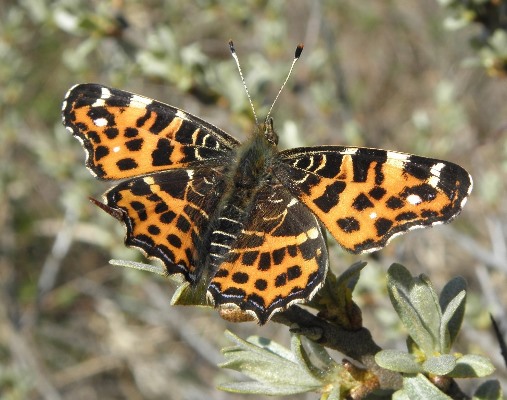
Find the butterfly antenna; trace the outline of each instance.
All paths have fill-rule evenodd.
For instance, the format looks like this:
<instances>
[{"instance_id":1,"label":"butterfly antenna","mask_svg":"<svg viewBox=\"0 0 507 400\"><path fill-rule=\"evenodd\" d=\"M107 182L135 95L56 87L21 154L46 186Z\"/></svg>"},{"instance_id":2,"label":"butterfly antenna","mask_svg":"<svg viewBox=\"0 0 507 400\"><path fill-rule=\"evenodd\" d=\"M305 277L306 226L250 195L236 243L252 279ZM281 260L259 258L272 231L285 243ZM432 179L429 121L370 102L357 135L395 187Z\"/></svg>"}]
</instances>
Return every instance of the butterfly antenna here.
<instances>
[{"instance_id":1,"label":"butterfly antenna","mask_svg":"<svg viewBox=\"0 0 507 400\"><path fill-rule=\"evenodd\" d=\"M269 118L271 113L274 106L285 86L291 74L296 63L300 57L304 47L305 46L301 43L302 44L298 44L297 49L296 47L294 58L286 78L280 89L273 102L270 108L266 117L267 122Z\"/></svg>"},{"instance_id":2,"label":"butterfly antenna","mask_svg":"<svg viewBox=\"0 0 507 400\"><path fill-rule=\"evenodd\" d=\"M242 81L245 90L252 110L256 124L258 124L258 120L253 103L244 78L237 54L236 53L233 42L232 40L229 40L229 45L231 54L235 61Z\"/></svg>"}]
</instances>

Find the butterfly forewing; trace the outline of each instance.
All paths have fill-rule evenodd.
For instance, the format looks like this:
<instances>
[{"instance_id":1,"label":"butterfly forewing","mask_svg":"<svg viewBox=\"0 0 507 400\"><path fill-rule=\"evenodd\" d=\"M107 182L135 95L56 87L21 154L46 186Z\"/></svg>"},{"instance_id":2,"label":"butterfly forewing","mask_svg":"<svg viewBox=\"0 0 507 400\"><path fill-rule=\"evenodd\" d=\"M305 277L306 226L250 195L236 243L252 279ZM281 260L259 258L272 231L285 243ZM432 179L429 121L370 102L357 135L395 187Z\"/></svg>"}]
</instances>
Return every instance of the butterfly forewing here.
<instances>
[{"instance_id":1,"label":"butterfly forewing","mask_svg":"<svg viewBox=\"0 0 507 400\"><path fill-rule=\"evenodd\" d=\"M82 142L87 154L86 164L92 173L99 178L116 180L148 174L169 169L193 167L206 163L210 165L219 165L230 156L231 149L237 146L239 142L216 127L192 115L168 105L142 96L96 84L81 84L69 89L63 104L63 113L64 125Z\"/></svg>"},{"instance_id":2,"label":"butterfly forewing","mask_svg":"<svg viewBox=\"0 0 507 400\"><path fill-rule=\"evenodd\" d=\"M209 291L217 305L235 304L243 310L253 313L260 323L265 323L276 310L283 309L294 302L311 297L322 284L328 265L328 254L322 229L316 217L302 204L279 182L261 187L253 202L255 206L245 223L243 229L234 242L229 253L225 257L211 283Z\"/></svg>"},{"instance_id":3,"label":"butterfly forewing","mask_svg":"<svg viewBox=\"0 0 507 400\"><path fill-rule=\"evenodd\" d=\"M357 253L377 250L385 246L392 237L407 230L432 225L449 221L460 212L472 187L471 177L465 170L453 163L396 152L366 148L350 148L338 146L325 146L321 147L293 149L280 152L280 159L284 162L277 165L275 174L299 200L303 202L325 225L341 246L352 252Z\"/></svg>"}]
</instances>

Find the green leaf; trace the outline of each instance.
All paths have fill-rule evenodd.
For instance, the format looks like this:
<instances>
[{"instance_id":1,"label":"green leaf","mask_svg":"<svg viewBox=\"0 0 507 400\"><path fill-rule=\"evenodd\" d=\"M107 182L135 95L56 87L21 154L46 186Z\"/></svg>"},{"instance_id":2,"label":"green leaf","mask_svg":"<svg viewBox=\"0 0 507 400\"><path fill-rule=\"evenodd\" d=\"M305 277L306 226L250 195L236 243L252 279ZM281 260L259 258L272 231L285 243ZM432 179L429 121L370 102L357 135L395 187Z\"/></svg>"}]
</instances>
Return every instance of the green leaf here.
<instances>
[{"instance_id":1,"label":"green leaf","mask_svg":"<svg viewBox=\"0 0 507 400\"><path fill-rule=\"evenodd\" d=\"M439 301L441 309L443 310L442 325L446 325L449 337L449 340L445 347L442 347L442 353L447 353L454 342L461 328L462 323L465 311L466 301L462 301L456 306L456 298L463 292L466 294L467 285L465 279L461 277L456 277L449 281L442 290Z\"/></svg>"},{"instance_id":2,"label":"green leaf","mask_svg":"<svg viewBox=\"0 0 507 400\"><path fill-rule=\"evenodd\" d=\"M453 371L446 375L453 378L463 378L482 377L487 376L494 372L495 368L489 359L485 357L478 355L469 354L461 357L457 360L456 366Z\"/></svg>"},{"instance_id":3,"label":"green leaf","mask_svg":"<svg viewBox=\"0 0 507 400\"><path fill-rule=\"evenodd\" d=\"M246 341L227 331L225 335L237 345L222 349L226 361L219 366L239 371L256 381L237 382L221 384L218 389L235 392L272 395L283 395L301 393L318 390L326 384L315 377L304 363L300 363L302 357L297 357L287 349L268 339L252 337Z\"/></svg>"},{"instance_id":4,"label":"green leaf","mask_svg":"<svg viewBox=\"0 0 507 400\"><path fill-rule=\"evenodd\" d=\"M283 385L271 384L267 384L263 382L249 381L239 381L241 382L223 383L218 386L218 389L229 392L238 393L263 395L284 396L297 394L315 390L315 388L311 386L305 388L302 386L297 386L290 384Z\"/></svg>"},{"instance_id":5,"label":"green leaf","mask_svg":"<svg viewBox=\"0 0 507 400\"><path fill-rule=\"evenodd\" d=\"M352 298L352 293L358 281L362 269L366 266L366 262L356 262L344 271L341 275L337 277L329 270L323 287L308 305L318 309L322 318L332 321L347 329L352 330L359 329L362 325L362 316L361 311Z\"/></svg>"},{"instance_id":6,"label":"green leaf","mask_svg":"<svg viewBox=\"0 0 507 400\"><path fill-rule=\"evenodd\" d=\"M158 265L154 265L125 260L112 259L108 262L112 265L120 266L133 269L140 270L157 274L163 276L167 276L166 270L162 266Z\"/></svg>"},{"instance_id":7,"label":"green leaf","mask_svg":"<svg viewBox=\"0 0 507 400\"><path fill-rule=\"evenodd\" d=\"M360 261L353 264L338 276L337 280L337 284L346 287L351 291L354 289L359 279L361 271L368 264L364 261Z\"/></svg>"},{"instance_id":8,"label":"green leaf","mask_svg":"<svg viewBox=\"0 0 507 400\"><path fill-rule=\"evenodd\" d=\"M452 345L451 335L448 328L450 322L453 321L453 330L460 327L462 321L465 303L466 293L465 289L455 296L449 303L445 309L441 319L440 330L440 348L442 353L448 353ZM457 318L453 317L457 316ZM454 336L454 340L456 336Z\"/></svg>"},{"instance_id":9,"label":"green leaf","mask_svg":"<svg viewBox=\"0 0 507 400\"><path fill-rule=\"evenodd\" d=\"M332 369L337 369L340 367L333 361L327 364L326 365L326 370L320 369L312 364L310 358L302 344L301 337L300 335L292 335L291 342L291 348L293 356L295 356L299 364L311 375L318 379L324 380L327 375L330 374Z\"/></svg>"},{"instance_id":10,"label":"green leaf","mask_svg":"<svg viewBox=\"0 0 507 400\"><path fill-rule=\"evenodd\" d=\"M173 305L199 305L204 306L208 305L206 301L206 296L205 294L207 289L205 280L199 282L195 285L190 285L189 282L184 282L180 284L175 292L172 297L170 304Z\"/></svg>"},{"instance_id":11,"label":"green leaf","mask_svg":"<svg viewBox=\"0 0 507 400\"><path fill-rule=\"evenodd\" d=\"M442 355L429 358L421 365L425 372L436 375L443 376L449 373L455 368L456 364L456 357L448 354Z\"/></svg>"},{"instance_id":12,"label":"green leaf","mask_svg":"<svg viewBox=\"0 0 507 400\"><path fill-rule=\"evenodd\" d=\"M416 376L404 377L403 380L403 387L402 391L407 395L410 400L425 400L429 399L436 400L452 400L451 398L442 392L429 381L425 376L421 374L417 374Z\"/></svg>"},{"instance_id":13,"label":"green leaf","mask_svg":"<svg viewBox=\"0 0 507 400\"><path fill-rule=\"evenodd\" d=\"M251 336L246 340L253 345L267 350L281 357L294 362L298 361L295 355L290 350L274 341L258 336ZM226 336L228 333L226 331Z\"/></svg>"},{"instance_id":14,"label":"green leaf","mask_svg":"<svg viewBox=\"0 0 507 400\"><path fill-rule=\"evenodd\" d=\"M328 369L332 366L337 364L336 363L323 346L311 340L307 340L305 343L308 349L323 366L323 369Z\"/></svg>"},{"instance_id":15,"label":"green leaf","mask_svg":"<svg viewBox=\"0 0 507 400\"><path fill-rule=\"evenodd\" d=\"M427 355L431 355L440 350L439 341L439 333L441 312L436 295L428 279L423 276L417 278L413 278L405 267L399 264L392 264L388 271L388 280L387 285L391 301L403 324L418 347Z\"/></svg>"},{"instance_id":16,"label":"green leaf","mask_svg":"<svg viewBox=\"0 0 507 400\"><path fill-rule=\"evenodd\" d=\"M427 328L428 333L431 335L433 342L433 349L441 352L440 343L440 330L442 314L438 297L429 278L425 275L422 274L418 277L414 277L414 287L411 293L411 298L414 306L417 310Z\"/></svg>"},{"instance_id":17,"label":"green leaf","mask_svg":"<svg viewBox=\"0 0 507 400\"><path fill-rule=\"evenodd\" d=\"M392 400L411 400L403 389L401 389L393 393L392 398Z\"/></svg>"},{"instance_id":18,"label":"green leaf","mask_svg":"<svg viewBox=\"0 0 507 400\"><path fill-rule=\"evenodd\" d=\"M502 400L503 396L502 390L498 380L488 380L480 385L475 392L472 400Z\"/></svg>"},{"instance_id":19,"label":"green leaf","mask_svg":"<svg viewBox=\"0 0 507 400\"><path fill-rule=\"evenodd\" d=\"M382 350L375 355L375 360L378 365L383 368L394 371L404 373L412 374L422 372L421 366L413 355L406 352L401 351L397 350Z\"/></svg>"}]
</instances>

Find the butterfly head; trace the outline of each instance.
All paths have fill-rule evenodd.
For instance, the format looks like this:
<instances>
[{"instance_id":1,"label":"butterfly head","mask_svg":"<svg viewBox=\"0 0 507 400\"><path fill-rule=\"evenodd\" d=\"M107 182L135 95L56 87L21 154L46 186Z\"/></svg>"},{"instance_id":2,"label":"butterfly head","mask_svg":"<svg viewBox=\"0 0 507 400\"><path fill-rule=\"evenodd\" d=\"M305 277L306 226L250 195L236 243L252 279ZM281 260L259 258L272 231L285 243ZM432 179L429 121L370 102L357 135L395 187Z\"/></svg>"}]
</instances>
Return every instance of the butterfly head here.
<instances>
[{"instance_id":1,"label":"butterfly head","mask_svg":"<svg viewBox=\"0 0 507 400\"><path fill-rule=\"evenodd\" d=\"M265 122L258 125L258 129L261 134L266 138L268 142L275 146L277 146L278 142L278 136L274 129L273 124L273 118L269 117Z\"/></svg>"}]
</instances>

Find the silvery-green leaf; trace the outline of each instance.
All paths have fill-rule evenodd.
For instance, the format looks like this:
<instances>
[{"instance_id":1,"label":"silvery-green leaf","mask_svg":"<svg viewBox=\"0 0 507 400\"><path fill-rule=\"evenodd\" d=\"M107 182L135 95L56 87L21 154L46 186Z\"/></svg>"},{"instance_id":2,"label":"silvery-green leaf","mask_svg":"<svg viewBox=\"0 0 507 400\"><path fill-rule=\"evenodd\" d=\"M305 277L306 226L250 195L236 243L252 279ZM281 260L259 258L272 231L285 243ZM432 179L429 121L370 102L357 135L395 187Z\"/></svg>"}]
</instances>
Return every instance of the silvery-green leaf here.
<instances>
[{"instance_id":1,"label":"silvery-green leaf","mask_svg":"<svg viewBox=\"0 0 507 400\"><path fill-rule=\"evenodd\" d=\"M463 316L466 294L465 289L459 293L448 303L442 316L440 328L440 347L442 353L449 353L452 343L451 335L448 327L450 322L453 321L453 329L456 329L457 324L461 325L461 323ZM454 335L458 333L455 331Z\"/></svg>"},{"instance_id":2,"label":"silvery-green leaf","mask_svg":"<svg viewBox=\"0 0 507 400\"><path fill-rule=\"evenodd\" d=\"M314 386L292 385L293 384L279 385L254 381L244 381L240 382L223 383L218 385L218 389L229 392L238 393L263 395L284 396L308 392L315 390Z\"/></svg>"},{"instance_id":3,"label":"silvery-green leaf","mask_svg":"<svg viewBox=\"0 0 507 400\"><path fill-rule=\"evenodd\" d=\"M375 355L375 360L378 365L383 368L398 372L411 374L415 373L422 372L421 365L418 363L413 355L406 352L395 350L382 350Z\"/></svg>"},{"instance_id":4,"label":"silvery-green leaf","mask_svg":"<svg viewBox=\"0 0 507 400\"><path fill-rule=\"evenodd\" d=\"M295 356L290 350L276 342L272 340L258 336L249 336L246 341L259 348L268 350L273 353L281 357L294 362L298 362ZM225 334L229 337L228 333Z\"/></svg>"},{"instance_id":5,"label":"silvery-green leaf","mask_svg":"<svg viewBox=\"0 0 507 400\"><path fill-rule=\"evenodd\" d=\"M314 366L310 360L310 358L302 344L301 336L297 335L292 335L291 340L291 350L300 366L306 369L307 373L319 379L325 378L325 372Z\"/></svg>"},{"instance_id":6,"label":"silvery-green leaf","mask_svg":"<svg viewBox=\"0 0 507 400\"><path fill-rule=\"evenodd\" d=\"M388 271L388 280L387 285L391 301L403 324L418 347L426 354L432 354L436 351L439 351L439 332L441 311L438 302L437 297L430 283L425 277L413 278L407 269L401 265L397 264L393 264Z\"/></svg>"},{"instance_id":7,"label":"silvery-green leaf","mask_svg":"<svg viewBox=\"0 0 507 400\"><path fill-rule=\"evenodd\" d=\"M498 380L488 380L480 385L475 392L472 400L502 400L503 396L502 390Z\"/></svg>"},{"instance_id":8,"label":"silvery-green leaf","mask_svg":"<svg viewBox=\"0 0 507 400\"><path fill-rule=\"evenodd\" d=\"M442 349L442 353L447 353L454 342L459 331L464 317L466 301L461 301L457 307L455 304L451 305L451 309L449 309L450 303L454 301L459 294L464 291L466 292L467 286L465 279L461 277L456 277L449 281L442 290L439 301L441 309L443 312L442 321L448 321L445 323L448 333L449 340L446 346L447 350L443 347ZM451 313L450 317L446 314Z\"/></svg>"},{"instance_id":9,"label":"silvery-green leaf","mask_svg":"<svg viewBox=\"0 0 507 400\"><path fill-rule=\"evenodd\" d=\"M229 332L225 332L229 339L236 343L236 345L221 349L226 361L219 366L239 371L257 382L236 382L223 384L218 387L223 390L247 393L278 395L301 393L320 389L325 383L314 377L306 366L300 363L299 358L275 342L263 338L253 337L246 341Z\"/></svg>"},{"instance_id":10,"label":"silvery-green leaf","mask_svg":"<svg viewBox=\"0 0 507 400\"><path fill-rule=\"evenodd\" d=\"M456 364L456 359L454 356L447 354L442 355L429 358L421 365L425 372L430 373L435 375L444 376L451 372L455 368Z\"/></svg>"},{"instance_id":11,"label":"silvery-green leaf","mask_svg":"<svg viewBox=\"0 0 507 400\"><path fill-rule=\"evenodd\" d=\"M392 400L411 400L403 389L401 389L392 394Z\"/></svg>"},{"instance_id":12,"label":"silvery-green leaf","mask_svg":"<svg viewBox=\"0 0 507 400\"><path fill-rule=\"evenodd\" d=\"M495 368L489 359L485 357L478 355L469 354L461 357L457 359L456 366L453 371L448 374L449 377L458 378L463 378L482 377L487 376L494 372Z\"/></svg>"},{"instance_id":13,"label":"silvery-green leaf","mask_svg":"<svg viewBox=\"0 0 507 400\"><path fill-rule=\"evenodd\" d=\"M425 376L421 374L417 374L416 376L403 377L403 392L407 395L410 400L453 400L441 391L428 380Z\"/></svg>"},{"instance_id":14,"label":"silvery-green leaf","mask_svg":"<svg viewBox=\"0 0 507 400\"><path fill-rule=\"evenodd\" d=\"M332 365L336 363L327 351L325 347L311 340L307 340L305 343L308 349L323 366L323 368L328 368Z\"/></svg>"}]
</instances>

